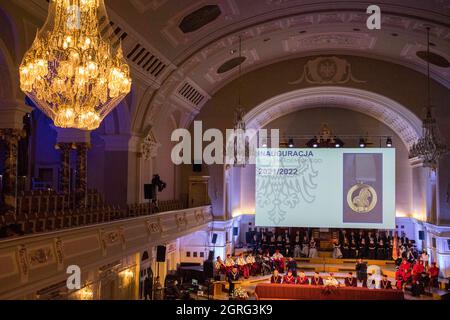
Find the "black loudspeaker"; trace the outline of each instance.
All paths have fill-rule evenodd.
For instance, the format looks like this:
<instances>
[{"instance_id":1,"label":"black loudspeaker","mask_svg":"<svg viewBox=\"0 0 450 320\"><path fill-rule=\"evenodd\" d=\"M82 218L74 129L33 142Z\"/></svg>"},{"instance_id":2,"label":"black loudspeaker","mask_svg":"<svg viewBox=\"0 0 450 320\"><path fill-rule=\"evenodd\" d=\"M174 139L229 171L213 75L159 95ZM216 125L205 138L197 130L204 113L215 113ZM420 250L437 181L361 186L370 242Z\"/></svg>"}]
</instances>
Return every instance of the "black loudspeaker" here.
<instances>
[{"instance_id":1,"label":"black loudspeaker","mask_svg":"<svg viewBox=\"0 0 450 320\"><path fill-rule=\"evenodd\" d=\"M202 172L202 164L193 164L193 172Z\"/></svg>"},{"instance_id":2,"label":"black loudspeaker","mask_svg":"<svg viewBox=\"0 0 450 320\"><path fill-rule=\"evenodd\" d=\"M166 260L166 247L164 246L157 246L157 262L165 262Z\"/></svg>"},{"instance_id":3,"label":"black loudspeaker","mask_svg":"<svg viewBox=\"0 0 450 320\"><path fill-rule=\"evenodd\" d=\"M419 240L425 240L425 235L424 231L419 231L418 234Z\"/></svg>"},{"instance_id":4,"label":"black loudspeaker","mask_svg":"<svg viewBox=\"0 0 450 320\"><path fill-rule=\"evenodd\" d=\"M211 240L212 244L216 244L218 235L215 233L212 235L212 242Z\"/></svg>"},{"instance_id":5,"label":"black loudspeaker","mask_svg":"<svg viewBox=\"0 0 450 320\"><path fill-rule=\"evenodd\" d=\"M212 260L205 260L203 264L203 271L206 279L207 278L213 278L214 274L214 265Z\"/></svg>"},{"instance_id":6,"label":"black loudspeaker","mask_svg":"<svg viewBox=\"0 0 450 320\"><path fill-rule=\"evenodd\" d=\"M238 230L239 232L238 227L233 227L233 236L238 236L239 233Z\"/></svg>"},{"instance_id":7,"label":"black loudspeaker","mask_svg":"<svg viewBox=\"0 0 450 320\"><path fill-rule=\"evenodd\" d=\"M156 198L155 192L155 188L154 188L153 184L145 184L144 187L144 198L147 200L151 200Z\"/></svg>"}]
</instances>

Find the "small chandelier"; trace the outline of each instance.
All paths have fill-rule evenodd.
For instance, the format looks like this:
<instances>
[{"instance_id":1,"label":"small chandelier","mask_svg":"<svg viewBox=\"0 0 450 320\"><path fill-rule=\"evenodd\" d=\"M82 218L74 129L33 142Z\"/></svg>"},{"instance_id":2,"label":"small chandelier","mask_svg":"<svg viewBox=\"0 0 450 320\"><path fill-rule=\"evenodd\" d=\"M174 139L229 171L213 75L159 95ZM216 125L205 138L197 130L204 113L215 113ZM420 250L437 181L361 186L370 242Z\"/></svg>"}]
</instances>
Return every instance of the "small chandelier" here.
<instances>
[{"instance_id":1,"label":"small chandelier","mask_svg":"<svg viewBox=\"0 0 450 320\"><path fill-rule=\"evenodd\" d=\"M103 0L51 0L47 19L44 26L38 33L31 47L24 57L20 67L20 85L23 92L48 116L52 119L56 127L90 130L97 129L102 121L131 90L130 70L124 58L120 43L112 44L116 40L111 38L107 28L111 28Z\"/></svg>"},{"instance_id":2,"label":"small chandelier","mask_svg":"<svg viewBox=\"0 0 450 320\"><path fill-rule=\"evenodd\" d=\"M420 158L423 162L423 166L434 169L436 168L440 158L448 152L447 148L441 137L436 120L433 118L431 109L430 78L430 27L427 27L427 84L428 86L427 91L428 101L426 109L426 116L423 122L423 126L422 137L418 139L418 141L414 143L410 150L410 158Z\"/></svg>"},{"instance_id":3,"label":"small chandelier","mask_svg":"<svg viewBox=\"0 0 450 320\"><path fill-rule=\"evenodd\" d=\"M235 112L234 126L233 127L235 135L234 136L234 167L245 167L247 159L248 147L245 134L246 128L246 124L244 120L245 110L241 103L241 85L242 63L240 63L238 75L239 79L238 90L238 103ZM239 58L242 58L242 39L239 35ZM243 151L241 146L244 146Z\"/></svg>"}]
</instances>

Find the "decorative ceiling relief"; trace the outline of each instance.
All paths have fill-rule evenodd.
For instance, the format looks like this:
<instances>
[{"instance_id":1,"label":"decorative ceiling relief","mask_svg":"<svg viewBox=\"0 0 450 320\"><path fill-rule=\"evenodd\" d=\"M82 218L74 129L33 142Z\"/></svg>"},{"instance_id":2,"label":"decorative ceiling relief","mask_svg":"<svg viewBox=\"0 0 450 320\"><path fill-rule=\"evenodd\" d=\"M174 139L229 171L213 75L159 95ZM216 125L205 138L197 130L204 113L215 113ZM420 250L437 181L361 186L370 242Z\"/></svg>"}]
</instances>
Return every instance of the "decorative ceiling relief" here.
<instances>
[{"instance_id":1,"label":"decorative ceiling relief","mask_svg":"<svg viewBox=\"0 0 450 320\"><path fill-rule=\"evenodd\" d=\"M145 160L149 160L156 157L157 155L158 150L161 145L157 140L153 133L153 132L150 128L149 132L142 143L141 148L143 157Z\"/></svg>"},{"instance_id":2,"label":"decorative ceiling relief","mask_svg":"<svg viewBox=\"0 0 450 320\"><path fill-rule=\"evenodd\" d=\"M204 1L190 6L168 20L167 25L161 31L164 37L175 47L191 42L194 36L201 32L205 33L209 33L211 29L208 27L217 26L217 24L232 20L234 17L239 15L239 10L234 0L219 0L213 5Z\"/></svg>"},{"instance_id":3,"label":"decorative ceiling relief","mask_svg":"<svg viewBox=\"0 0 450 320\"><path fill-rule=\"evenodd\" d=\"M347 60L335 57L320 57L308 61L304 67L303 73L298 80L288 83L294 85L306 82L310 84L344 84L351 81L357 83L365 83L366 81L359 80L353 76L351 66Z\"/></svg>"},{"instance_id":4,"label":"decorative ceiling relief","mask_svg":"<svg viewBox=\"0 0 450 320\"><path fill-rule=\"evenodd\" d=\"M284 41L283 44L284 50L292 52L317 50L327 48L328 50L333 49L360 50L368 50L373 48L376 42L376 38L364 33L326 33L324 34L317 34L309 36L300 35L292 37Z\"/></svg>"}]
</instances>

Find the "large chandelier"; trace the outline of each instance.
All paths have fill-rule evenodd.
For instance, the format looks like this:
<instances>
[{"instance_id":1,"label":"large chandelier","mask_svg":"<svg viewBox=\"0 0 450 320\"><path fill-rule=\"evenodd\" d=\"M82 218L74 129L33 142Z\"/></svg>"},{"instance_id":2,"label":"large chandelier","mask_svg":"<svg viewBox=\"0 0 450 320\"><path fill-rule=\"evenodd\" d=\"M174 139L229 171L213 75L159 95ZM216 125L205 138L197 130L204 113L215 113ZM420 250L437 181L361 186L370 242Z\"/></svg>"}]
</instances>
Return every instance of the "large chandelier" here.
<instances>
[{"instance_id":1,"label":"large chandelier","mask_svg":"<svg viewBox=\"0 0 450 320\"><path fill-rule=\"evenodd\" d=\"M413 145L410 150L410 158L420 158L423 162L423 166L435 169L437 166L439 159L448 152L447 148L441 137L437 123L433 117L431 108L430 75L430 28L427 27L427 84L428 86L427 91L428 101L426 109L426 116L423 122L423 128L422 137L415 143Z\"/></svg>"},{"instance_id":2,"label":"large chandelier","mask_svg":"<svg viewBox=\"0 0 450 320\"><path fill-rule=\"evenodd\" d=\"M130 71L122 52L120 43L113 44L114 40L108 31L110 27L109 21L103 0L51 0L47 19L43 27L38 33L31 47L24 57L20 69L20 82L21 88L32 101L48 116L52 119L56 127L90 130L98 128L101 122L130 91L131 87Z\"/></svg>"},{"instance_id":3,"label":"large chandelier","mask_svg":"<svg viewBox=\"0 0 450 320\"><path fill-rule=\"evenodd\" d=\"M248 146L245 133L246 129L246 124L244 120L245 110L241 103L241 88L242 63L239 64L238 78L238 101L237 106L234 113L235 115L233 130L234 129L234 167L245 167L247 159L248 153ZM242 58L242 39L239 35L239 58Z\"/></svg>"}]
</instances>

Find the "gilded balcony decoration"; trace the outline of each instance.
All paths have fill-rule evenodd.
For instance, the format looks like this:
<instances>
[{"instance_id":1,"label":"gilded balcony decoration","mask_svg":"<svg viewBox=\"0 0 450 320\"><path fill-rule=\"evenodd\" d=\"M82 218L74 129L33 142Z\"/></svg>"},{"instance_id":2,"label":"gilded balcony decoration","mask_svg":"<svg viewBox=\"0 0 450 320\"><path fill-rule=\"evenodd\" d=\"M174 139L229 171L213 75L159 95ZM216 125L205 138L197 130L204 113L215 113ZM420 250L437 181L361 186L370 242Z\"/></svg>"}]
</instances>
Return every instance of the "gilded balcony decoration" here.
<instances>
[{"instance_id":1,"label":"gilded balcony decoration","mask_svg":"<svg viewBox=\"0 0 450 320\"><path fill-rule=\"evenodd\" d=\"M130 70L123 55L120 42L108 35L109 21L103 0L52 0L49 5L48 16L43 28L39 30L31 47L24 57L20 67L20 87L32 101L48 116L52 119L56 127L90 130L97 129L102 121L131 90Z\"/></svg>"}]
</instances>

